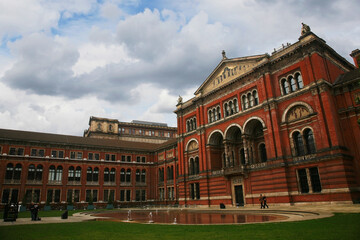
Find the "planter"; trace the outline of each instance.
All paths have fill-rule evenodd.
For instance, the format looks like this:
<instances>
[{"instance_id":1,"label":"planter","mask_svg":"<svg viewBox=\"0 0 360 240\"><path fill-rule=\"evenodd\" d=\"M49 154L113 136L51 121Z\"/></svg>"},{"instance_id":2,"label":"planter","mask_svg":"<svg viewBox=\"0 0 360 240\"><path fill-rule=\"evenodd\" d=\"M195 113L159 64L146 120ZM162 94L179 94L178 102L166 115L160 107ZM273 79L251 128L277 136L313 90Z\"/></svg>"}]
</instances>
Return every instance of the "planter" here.
<instances>
[{"instance_id":1,"label":"planter","mask_svg":"<svg viewBox=\"0 0 360 240\"><path fill-rule=\"evenodd\" d=\"M67 210L74 210L74 206L72 205L68 205L67 208Z\"/></svg>"},{"instance_id":2,"label":"planter","mask_svg":"<svg viewBox=\"0 0 360 240\"><path fill-rule=\"evenodd\" d=\"M88 205L87 208L87 210L94 210L94 205Z\"/></svg>"},{"instance_id":3,"label":"planter","mask_svg":"<svg viewBox=\"0 0 360 240\"><path fill-rule=\"evenodd\" d=\"M50 205L46 205L45 207L44 205L44 211L50 211L51 210L51 206Z\"/></svg>"},{"instance_id":4,"label":"planter","mask_svg":"<svg viewBox=\"0 0 360 240\"><path fill-rule=\"evenodd\" d=\"M113 209L114 208L113 204L107 204L106 209Z\"/></svg>"}]
</instances>

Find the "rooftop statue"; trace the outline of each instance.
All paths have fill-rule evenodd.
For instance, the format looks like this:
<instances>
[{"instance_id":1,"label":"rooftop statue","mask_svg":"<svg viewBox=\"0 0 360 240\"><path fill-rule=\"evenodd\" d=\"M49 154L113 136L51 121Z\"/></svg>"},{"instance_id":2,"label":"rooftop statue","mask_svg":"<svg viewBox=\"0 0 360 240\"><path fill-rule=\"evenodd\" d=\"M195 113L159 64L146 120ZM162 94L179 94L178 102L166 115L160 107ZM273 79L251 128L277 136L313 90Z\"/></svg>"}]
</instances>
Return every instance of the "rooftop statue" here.
<instances>
[{"instance_id":1,"label":"rooftop statue","mask_svg":"<svg viewBox=\"0 0 360 240\"><path fill-rule=\"evenodd\" d=\"M303 36L309 33L310 31L311 33L311 30L309 26L303 23L302 22L301 36Z\"/></svg>"}]
</instances>

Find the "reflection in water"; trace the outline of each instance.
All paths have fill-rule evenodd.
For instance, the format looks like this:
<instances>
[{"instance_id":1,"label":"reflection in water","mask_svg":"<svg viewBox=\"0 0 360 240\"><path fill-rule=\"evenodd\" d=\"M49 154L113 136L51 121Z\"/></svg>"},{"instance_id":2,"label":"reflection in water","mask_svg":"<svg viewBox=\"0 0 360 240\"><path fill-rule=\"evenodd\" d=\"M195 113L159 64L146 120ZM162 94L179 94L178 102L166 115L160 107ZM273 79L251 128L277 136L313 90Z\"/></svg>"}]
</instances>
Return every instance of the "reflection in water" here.
<instances>
[{"instance_id":1,"label":"reflection in water","mask_svg":"<svg viewBox=\"0 0 360 240\"><path fill-rule=\"evenodd\" d=\"M268 222L268 221L281 220L286 219L287 217L275 215L251 214L244 213L230 212L213 212L178 210L171 210L164 211L160 210L156 210L155 215L151 212L142 210L133 210L131 213L131 217L133 221L138 222L144 222L165 223L188 224L220 224L243 223ZM95 215L102 217L109 217L116 220L126 221L129 217L129 211L118 211L116 212L100 213Z\"/></svg>"}]
</instances>

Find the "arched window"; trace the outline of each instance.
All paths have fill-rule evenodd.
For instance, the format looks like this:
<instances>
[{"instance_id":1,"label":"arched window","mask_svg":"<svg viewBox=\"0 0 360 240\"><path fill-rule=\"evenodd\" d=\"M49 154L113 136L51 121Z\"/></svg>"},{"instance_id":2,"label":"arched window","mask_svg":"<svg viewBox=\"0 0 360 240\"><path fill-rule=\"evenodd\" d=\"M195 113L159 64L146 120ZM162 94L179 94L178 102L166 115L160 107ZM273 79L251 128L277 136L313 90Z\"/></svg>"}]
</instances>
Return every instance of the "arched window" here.
<instances>
[{"instance_id":1,"label":"arched window","mask_svg":"<svg viewBox=\"0 0 360 240\"><path fill-rule=\"evenodd\" d=\"M229 114L228 105L226 102L224 106L225 112L225 116L226 118Z\"/></svg>"},{"instance_id":2,"label":"arched window","mask_svg":"<svg viewBox=\"0 0 360 240\"><path fill-rule=\"evenodd\" d=\"M141 182L144 183L146 182L146 171L144 168L141 173Z\"/></svg>"},{"instance_id":3,"label":"arched window","mask_svg":"<svg viewBox=\"0 0 360 240\"><path fill-rule=\"evenodd\" d=\"M221 117L221 113L220 106L218 106L217 109L217 116L219 117L217 117L220 121Z\"/></svg>"},{"instance_id":4,"label":"arched window","mask_svg":"<svg viewBox=\"0 0 360 240\"><path fill-rule=\"evenodd\" d=\"M77 168L76 166L75 177L75 181L80 181L81 179L81 168L79 165Z\"/></svg>"},{"instance_id":5,"label":"arched window","mask_svg":"<svg viewBox=\"0 0 360 240\"><path fill-rule=\"evenodd\" d=\"M173 181L174 177L174 168L172 165L170 169L171 178Z\"/></svg>"},{"instance_id":6,"label":"arched window","mask_svg":"<svg viewBox=\"0 0 360 240\"><path fill-rule=\"evenodd\" d=\"M200 158L196 157L194 163L194 172L195 174L199 174L199 159Z\"/></svg>"},{"instance_id":7,"label":"arched window","mask_svg":"<svg viewBox=\"0 0 360 240\"><path fill-rule=\"evenodd\" d=\"M245 152L243 147L240 151L240 161L242 165L245 165Z\"/></svg>"},{"instance_id":8,"label":"arched window","mask_svg":"<svg viewBox=\"0 0 360 240\"><path fill-rule=\"evenodd\" d=\"M63 166L62 168L62 166L58 166L56 172L56 181L60 181L58 182L62 181Z\"/></svg>"},{"instance_id":9,"label":"arched window","mask_svg":"<svg viewBox=\"0 0 360 240\"><path fill-rule=\"evenodd\" d=\"M289 84L285 78L281 80L281 84L283 89L283 94L285 95L290 93L290 88Z\"/></svg>"},{"instance_id":10,"label":"arched window","mask_svg":"<svg viewBox=\"0 0 360 240\"><path fill-rule=\"evenodd\" d=\"M194 128L192 129L196 129L197 127L197 122L195 117L193 121L194 123Z\"/></svg>"},{"instance_id":11,"label":"arched window","mask_svg":"<svg viewBox=\"0 0 360 240\"><path fill-rule=\"evenodd\" d=\"M72 166L70 166L68 170L68 181L74 181L75 171L74 172L74 167Z\"/></svg>"},{"instance_id":12,"label":"arched window","mask_svg":"<svg viewBox=\"0 0 360 240\"><path fill-rule=\"evenodd\" d=\"M257 91L253 91L252 95L253 95L254 102L254 106L258 105L259 103L258 95Z\"/></svg>"},{"instance_id":13,"label":"arched window","mask_svg":"<svg viewBox=\"0 0 360 240\"><path fill-rule=\"evenodd\" d=\"M254 101L253 97L251 93L248 93L247 96L249 104L249 107L253 107L254 105Z\"/></svg>"},{"instance_id":14,"label":"arched window","mask_svg":"<svg viewBox=\"0 0 360 240\"><path fill-rule=\"evenodd\" d=\"M140 175L140 171L138 168L136 171L136 181L137 183L140 182L141 176Z\"/></svg>"},{"instance_id":15,"label":"arched window","mask_svg":"<svg viewBox=\"0 0 360 240\"><path fill-rule=\"evenodd\" d=\"M213 117L214 121L217 121L218 119L218 117L216 113L216 109L213 109L212 112Z\"/></svg>"},{"instance_id":16,"label":"arched window","mask_svg":"<svg viewBox=\"0 0 360 240\"><path fill-rule=\"evenodd\" d=\"M230 111L230 115L233 115L235 112L234 106L232 101L230 101L229 104Z\"/></svg>"},{"instance_id":17,"label":"arched window","mask_svg":"<svg viewBox=\"0 0 360 240\"><path fill-rule=\"evenodd\" d=\"M192 158L190 158L189 163L189 175L193 175L194 173L194 159Z\"/></svg>"},{"instance_id":18,"label":"arched window","mask_svg":"<svg viewBox=\"0 0 360 240\"><path fill-rule=\"evenodd\" d=\"M238 102L237 99L234 99L234 104L233 102L234 106L234 110L236 114L239 110Z\"/></svg>"},{"instance_id":19,"label":"arched window","mask_svg":"<svg viewBox=\"0 0 360 240\"><path fill-rule=\"evenodd\" d=\"M130 183L131 181L131 169L127 169L126 174L126 182Z\"/></svg>"},{"instance_id":20,"label":"arched window","mask_svg":"<svg viewBox=\"0 0 360 240\"><path fill-rule=\"evenodd\" d=\"M315 143L313 133L310 129L306 129L304 132L304 136L306 149L306 153L308 154L312 154L316 152Z\"/></svg>"},{"instance_id":21,"label":"arched window","mask_svg":"<svg viewBox=\"0 0 360 240\"><path fill-rule=\"evenodd\" d=\"M54 181L55 179L55 166L53 165L51 165L49 169L49 176L48 180L50 181Z\"/></svg>"},{"instance_id":22,"label":"arched window","mask_svg":"<svg viewBox=\"0 0 360 240\"><path fill-rule=\"evenodd\" d=\"M125 169L121 169L120 174L120 180L122 183L125 182Z\"/></svg>"},{"instance_id":23,"label":"arched window","mask_svg":"<svg viewBox=\"0 0 360 240\"><path fill-rule=\"evenodd\" d=\"M92 181L93 180L92 175L92 169L93 168L89 167L87 169L87 176L86 180L88 181Z\"/></svg>"},{"instance_id":24,"label":"arched window","mask_svg":"<svg viewBox=\"0 0 360 240\"><path fill-rule=\"evenodd\" d=\"M288 81L290 82L291 86L291 91L293 92L297 90L297 85L296 80L292 77L294 76L289 76Z\"/></svg>"},{"instance_id":25,"label":"arched window","mask_svg":"<svg viewBox=\"0 0 360 240\"><path fill-rule=\"evenodd\" d=\"M297 83L297 87L298 89L302 89L304 86L302 77L300 73L296 73L295 76L296 81Z\"/></svg>"},{"instance_id":26,"label":"arched window","mask_svg":"<svg viewBox=\"0 0 360 240\"><path fill-rule=\"evenodd\" d=\"M5 179L8 180L9 180L13 179L14 169L13 165L12 163L8 163L6 169Z\"/></svg>"},{"instance_id":27,"label":"arched window","mask_svg":"<svg viewBox=\"0 0 360 240\"><path fill-rule=\"evenodd\" d=\"M42 165L38 165L36 170L36 174L35 179L37 181L41 181L42 179L43 167Z\"/></svg>"},{"instance_id":28,"label":"arched window","mask_svg":"<svg viewBox=\"0 0 360 240\"><path fill-rule=\"evenodd\" d=\"M243 98L243 102L244 108L245 109L249 108L249 103L248 99L246 95L243 95L242 100Z\"/></svg>"},{"instance_id":29,"label":"arched window","mask_svg":"<svg viewBox=\"0 0 360 240\"><path fill-rule=\"evenodd\" d=\"M293 135L294 146L296 151L296 156L300 156L304 155L304 146L302 137L300 133L298 132L294 132Z\"/></svg>"},{"instance_id":30,"label":"arched window","mask_svg":"<svg viewBox=\"0 0 360 240\"><path fill-rule=\"evenodd\" d=\"M225 151L222 155L223 159L223 167L226 167L227 166L226 161L226 156Z\"/></svg>"},{"instance_id":31,"label":"arched window","mask_svg":"<svg viewBox=\"0 0 360 240\"><path fill-rule=\"evenodd\" d=\"M187 126L187 132L191 131L190 128L190 121L189 120L186 122Z\"/></svg>"},{"instance_id":32,"label":"arched window","mask_svg":"<svg viewBox=\"0 0 360 240\"><path fill-rule=\"evenodd\" d=\"M266 162L267 160L266 148L264 143L262 143L259 145L259 149L261 162Z\"/></svg>"},{"instance_id":33,"label":"arched window","mask_svg":"<svg viewBox=\"0 0 360 240\"><path fill-rule=\"evenodd\" d=\"M108 182L110 178L109 177L109 168L105 168L104 171L104 182Z\"/></svg>"},{"instance_id":34,"label":"arched window","mask_svg":"<svg viewBox=\"0 0 360 240\"><path fill-rule=\"evenodd\" d=\"M26 179L31 180L35 180L35 172L36 170L34 165L32 163L30 166L29 164L28 171L28 178Z\"/></svg>"},{"instance_id":35,"label":"arched window","mask_svg":"<svg viewBox=\"0 0 360 240\"><path fill-rule=\"evenodd\" d=\"M16 180L20 180L21 173L22 169L22 165L20 164L16 164L14 172L14 176L13 179Z\"/></svg>"},{"instance_id":36,"label":"arched window","mask_svg":"<svg viewBox=\"0 0 360 240\"><path fill-rule=\"evenodd\" d=\"M112 168L110 172L110 182L115 182L115 178L116 172L115 168Z\"/></svg>"},{"instance_id":37,"label":"arched window","mask_svg":"<svg viewBox=\"0 0 360 240\"><path fill-rule=\"evenodd\" d=\"M209 113L209 123L212 123L213 121L213 117L212 112L210 109L208 115Z\"/></svg>"},{"instance_id":38,"label":"arched window","mask_svg":"<svg viewBox=\"0 0 360 240\"><path fill-rule=\"evenodd\" d=\"M100 168L95 167L93 173L93 181L96 182L98 181L99 169Z\"/></svg>"}]
</instances>

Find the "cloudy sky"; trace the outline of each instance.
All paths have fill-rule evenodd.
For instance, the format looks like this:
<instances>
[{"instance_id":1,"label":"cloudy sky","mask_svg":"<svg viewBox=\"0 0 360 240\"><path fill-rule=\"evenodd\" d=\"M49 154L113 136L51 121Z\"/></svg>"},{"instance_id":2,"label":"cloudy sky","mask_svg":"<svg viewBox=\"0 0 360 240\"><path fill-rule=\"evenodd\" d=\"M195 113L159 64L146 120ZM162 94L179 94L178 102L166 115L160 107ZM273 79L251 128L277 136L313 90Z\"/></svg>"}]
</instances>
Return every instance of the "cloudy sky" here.
<instances>
[{"instance_id":1,"label":"cloudy sky","mask_svg":"<svg viewBox=\"0 0 360 240\"><path fill-rule=\"evenodd\" d=\"M184 0L178 1L162 0L0 0L0 128L26 130L75 135L82 135L84 129L88 127L89 116L113 118L121 121L142 120L164 122L171 126L176 126L176 115L173 113L179 94L186 100L192 97L194 92L221 60L221 50L226 50L227 58L269 53L283 43L295 43L300 35L301 22L308 24L313 32L323 39L338 52L352 63L348 53L360 46L360 0L273 0Z\"/></svg>"}]
</instances>

